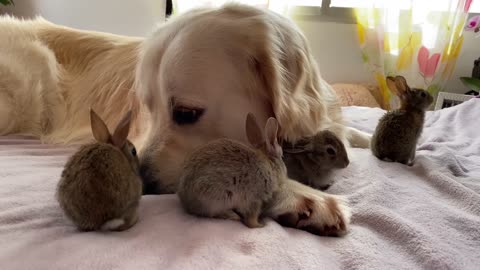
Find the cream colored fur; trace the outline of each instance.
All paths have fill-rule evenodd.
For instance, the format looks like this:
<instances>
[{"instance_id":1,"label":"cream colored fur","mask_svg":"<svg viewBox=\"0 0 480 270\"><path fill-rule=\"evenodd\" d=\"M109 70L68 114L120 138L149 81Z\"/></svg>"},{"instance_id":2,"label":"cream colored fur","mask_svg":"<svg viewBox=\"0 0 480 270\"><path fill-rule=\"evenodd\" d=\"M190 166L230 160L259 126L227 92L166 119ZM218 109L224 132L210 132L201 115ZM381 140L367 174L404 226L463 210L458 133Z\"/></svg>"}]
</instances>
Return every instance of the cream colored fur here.
<instances>
[{"instance_id":1,"label":"cream colored fur","mask_svg":"<svg viewBox=\"0 0 480 270\"><path fill-rule=\"evenodd\" d=\"M319 130L330 129L346 142L359 147L368 147L370 136L355 129L345 127L342 121L341 111L332 88L321 78L305 38L294 24L277 14L241 5L228 5L219 9L205 9L193 11L173 19L157 30L146 40L103 33L77 30L52 24L40 18L29 21L21 21L8 17L0 17L0 134L25 133L34 135L49 143L65 143L90 141L89 108L93 108L112 129L129 109L133 109L133 129L130 137L139 148L143 168L159 188L159 192L175 192L178 172L185 157L197 147L213 139L224 137L247 141L244 132L245 118L248 112L254 113L262 126L270 115L276 117L280 125L281 139L294 140L312 134ZM282 193L283 201L273 208L272 218L287 213L309 213L307 221L302 223L322 228L328 226L338 227L339 220L348 222L349 211L345 202L331 195L289 181ZM196 124L179 126L171 120L172 106L203 108L205 112ZM327 199L333 199L338 205L337 209L328 208ZM305 203L305 198L314 201L313 205Z\"/></svg>"},{"instance_id":2,"label":"cream colored fur","mask_svg":"<svg viewBox=\"0 0 480 270\"><path fill-rule=\"evenodd\" d=\"M22 21L9 17L0 17L0 112L0 134L23 133L37 136L50 143L66 143L87 141L91 138L89 119L89 106L93 107L106 121L109 128L113 128L130 107L134 109L135 119L141 110L132 88L138 49L143 39L117 36L108 34L76 30L52 24L40 18L29 21Z\"/></svg>"}]
</instances>

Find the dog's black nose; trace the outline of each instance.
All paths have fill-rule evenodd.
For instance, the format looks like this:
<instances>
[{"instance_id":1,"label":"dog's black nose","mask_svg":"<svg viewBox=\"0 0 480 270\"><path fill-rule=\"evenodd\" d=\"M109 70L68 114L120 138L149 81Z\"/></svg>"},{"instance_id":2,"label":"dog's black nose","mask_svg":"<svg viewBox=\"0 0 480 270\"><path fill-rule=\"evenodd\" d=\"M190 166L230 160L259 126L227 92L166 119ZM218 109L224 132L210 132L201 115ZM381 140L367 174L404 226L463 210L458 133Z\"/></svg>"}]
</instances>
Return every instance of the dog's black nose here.
<instances>
[{"instance_id":1,"label":"dog's black nose","mask_svg":"<svg viewBox=\"0 0 480 270\"><path fill-rule=\"evenodd\" d=\"M143 195L154 194L160 194L160 191L158 187L158 183L152 173L152 171L149 164L147 163L142 163L140 166L140 175L142 180L143 186Z\"/></svg>"}]
</instances>

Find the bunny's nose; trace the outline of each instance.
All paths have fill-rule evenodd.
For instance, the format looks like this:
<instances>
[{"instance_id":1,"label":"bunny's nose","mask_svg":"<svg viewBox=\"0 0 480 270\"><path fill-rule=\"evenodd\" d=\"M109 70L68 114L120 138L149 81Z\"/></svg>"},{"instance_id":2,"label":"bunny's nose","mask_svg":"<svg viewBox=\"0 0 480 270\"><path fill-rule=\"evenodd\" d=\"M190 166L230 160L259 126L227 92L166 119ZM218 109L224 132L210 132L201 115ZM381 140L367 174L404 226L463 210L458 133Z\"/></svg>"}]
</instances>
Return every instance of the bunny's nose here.
<instances>
[{"instance_id":1,"label":"bunny's nose","mask_svg":"<svg viewBox=\"0 0 480 270\"><path fill-rule=\"evenodd\" d=\"M346 168L349 164L349 159L345 159L342 165L342 168Z\"/></svg>"}]
</instances>

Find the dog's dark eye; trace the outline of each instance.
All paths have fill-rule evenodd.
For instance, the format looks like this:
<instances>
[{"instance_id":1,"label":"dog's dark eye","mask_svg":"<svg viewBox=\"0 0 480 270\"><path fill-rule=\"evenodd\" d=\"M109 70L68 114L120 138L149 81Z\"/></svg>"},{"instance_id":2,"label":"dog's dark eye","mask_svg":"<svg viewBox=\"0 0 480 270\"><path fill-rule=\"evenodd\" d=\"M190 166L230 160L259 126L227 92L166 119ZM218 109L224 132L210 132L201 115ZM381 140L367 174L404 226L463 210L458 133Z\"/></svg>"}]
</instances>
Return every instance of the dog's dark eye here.
<instances>
[{"instance_id":1,"label":"dog's dark eye","mask_svg":"<svg viewBox=\"0 0 480 270\"><path fill-rule=\"evenodd\" d=\"M134 156L138 155L137 154L137 152L134 146L131 150L131 154Z\"/></svg>"},{"instance_id":2,"label":"dog's dark eye","mask_svg":"<svg viewBox=\"0 0 480 270\"><path fill-rule=\"evenodd\" d=\"M179 125L184 125L193 124L198 121L204 112L204 109L195 108L179 107L181 106L177 107L173 108L172 116L172 120Z\"/></svg>"}]
</instances>

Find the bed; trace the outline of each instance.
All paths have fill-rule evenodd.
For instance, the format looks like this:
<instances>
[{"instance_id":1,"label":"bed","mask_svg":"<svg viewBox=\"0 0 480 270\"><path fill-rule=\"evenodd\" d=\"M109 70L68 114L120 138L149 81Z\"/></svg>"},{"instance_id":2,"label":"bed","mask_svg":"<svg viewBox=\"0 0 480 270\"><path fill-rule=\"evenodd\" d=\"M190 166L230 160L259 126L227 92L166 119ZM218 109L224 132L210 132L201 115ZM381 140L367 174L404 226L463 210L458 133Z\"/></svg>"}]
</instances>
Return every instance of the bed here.
<instances>
[{"instance_id":1,"label":"bed","mask_svg":"<svg viewBox=\"0 0 480 270\"><path fill-rule=\"evenodd\" d=\"M350 166L334 173L335 183L327 192L347 195L353 212L352 223L349 234L342 238L320 237L302 231L282 227L270 219L263 229L249 229L238 222L195 218L183 212L175 195L143 196L141 202L139 223L129 231L112 233L78 232L62 214L54 198L55 187L65 161L76 147L42 145L35 139L23 136L0 137L0 269L265 269L480 269L480 130L478 126L480 117L480 99L473 99L458 106L428 113L423 134L419 142L416 164L412 167L379 161L366 149L353 149ZM343 107L344 114L350 125L371 133L384 110L378 108Z\"/></svg>"}]
</instances>

